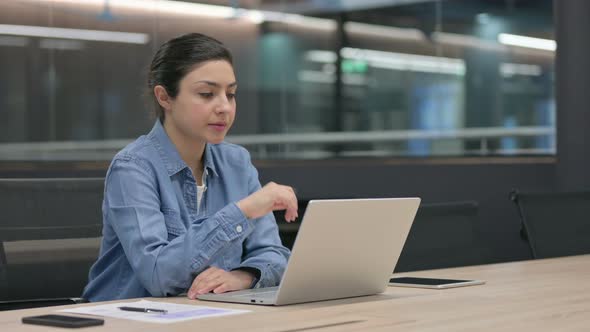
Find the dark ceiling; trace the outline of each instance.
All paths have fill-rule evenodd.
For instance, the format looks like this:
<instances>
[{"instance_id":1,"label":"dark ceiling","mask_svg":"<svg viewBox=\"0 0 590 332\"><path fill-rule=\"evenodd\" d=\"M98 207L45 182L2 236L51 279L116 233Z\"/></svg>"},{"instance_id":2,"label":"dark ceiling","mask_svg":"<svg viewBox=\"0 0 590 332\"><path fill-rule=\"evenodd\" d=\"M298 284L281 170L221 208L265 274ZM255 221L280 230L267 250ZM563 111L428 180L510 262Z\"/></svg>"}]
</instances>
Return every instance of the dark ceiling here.
<instances>
[{"instance_id":1,"label":"dark ceiling","mask_svg":"<svg viewBox=\"0 0 590 332\"><path fill-rule=\"evenodd\" d=\"M540 36L551 36L553 32L553 0L377 0L361 0L355 1L345 0L208 0L202 1L192 0L195 2L231 6L249 9L267 10L301 14L312 16L333 18L340 16L346 20L366 23L400 27L418 27L426 31L440 27L445 31L461 33L466 33L473 30L475 25L482 24L481 14L486 14L488 19L502 20L506 24L510 26L511 31Z\"/></svg>"},{"instance_id":2,"label":"dark ceiling","mask_svg":"<svg viewBox=\"0 0 590 332\"><path fill-rule=\"evenodd\" d=\"M541 36L545 36L553 34L552 0L447 0L439 2L435 1L399 6L394 6L349 12L345 14L347 20L361 22L400 27L421 27L425 30L433 30L438 23L442 30L450 32L467 33L473 30L476 25L487 24L480 19L485 15L488 21L499 20L510 27L510 31Z\"/></svg>"}]
</instances>

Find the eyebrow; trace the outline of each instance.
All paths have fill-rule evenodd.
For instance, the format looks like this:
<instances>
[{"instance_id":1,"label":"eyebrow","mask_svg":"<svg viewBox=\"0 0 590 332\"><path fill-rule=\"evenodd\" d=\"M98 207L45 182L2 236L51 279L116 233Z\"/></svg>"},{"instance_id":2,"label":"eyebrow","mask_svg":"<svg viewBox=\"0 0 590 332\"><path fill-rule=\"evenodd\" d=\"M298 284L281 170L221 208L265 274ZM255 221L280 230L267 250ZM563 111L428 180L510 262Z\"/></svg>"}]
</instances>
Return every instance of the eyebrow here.
<instances>
[{"instance_id":1,"label":"eyebrow","mask_svg":"<svg viewBox=\"0 0 590 332\"><path fill-rule=\"evenodd\" d=\"M204 83L208 85L216 87L220 87L221 86L219 83L211 81L203 80L195 82L192 84L203 83ZM228 85L227 87L229 88L237 86L237 82L233 82L229 84Z\"/></svg>"}]
</instances>

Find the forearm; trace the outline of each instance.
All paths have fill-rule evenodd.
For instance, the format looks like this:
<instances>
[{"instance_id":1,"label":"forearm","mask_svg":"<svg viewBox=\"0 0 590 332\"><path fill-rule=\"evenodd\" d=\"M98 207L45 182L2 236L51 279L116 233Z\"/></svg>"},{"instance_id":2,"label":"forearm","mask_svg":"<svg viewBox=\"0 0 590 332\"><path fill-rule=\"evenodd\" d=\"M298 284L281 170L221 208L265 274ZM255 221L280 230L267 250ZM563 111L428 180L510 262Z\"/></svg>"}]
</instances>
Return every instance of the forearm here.
<instances>
[{"instance_id":1,"label":"forearm","mask_svg":"<svg viewBox=\"0 0 590 332\"><path fill-rule=\"evenodd\" d=\"M207 219L195 220L187 230L170 241L159 239L152 239L141 236L121 236L123 245L127 256L139 280L152 296L163 296L176 295L186 291L194 277L211 265L210 263L233 242L249 232L250 224L234 204L230 204ZM119 228L119 234L138 234L137 230L131 229L126 230Z\"/></svg>"},{"instance_id":2,"label":"forearm","mask_svg":"<svg viewBox=\"0 0 590 332\"><path fill-rule=\"evenodd\" d=\"M260 261L253 259L246 261L242 264L245 267L253 268L261 272L255 283L252 287L255 288L267 287L271 287L279 285L283 274L286 267L286 260L277 262L277 257L273 257L269 260L262 261L265 259L262 256ZM274 261L270 264L269 261Z\"/></svg>"},{"instance_id":3,"label":"forearm","mask_svg":"<svg viewBox=\"0 0 590 332\"><path fill-rule=\"evenodd\" d=\"M256 227L245 243L244 247L246 251L240 267L247 267L254 268L260 271L260 275L258 280L254 287L268 287L275 286L279 284L286 266L290 251L282 245L278 234L278 230L273 216L270 214L256 221Z\"/></svg>"}]
</instances>

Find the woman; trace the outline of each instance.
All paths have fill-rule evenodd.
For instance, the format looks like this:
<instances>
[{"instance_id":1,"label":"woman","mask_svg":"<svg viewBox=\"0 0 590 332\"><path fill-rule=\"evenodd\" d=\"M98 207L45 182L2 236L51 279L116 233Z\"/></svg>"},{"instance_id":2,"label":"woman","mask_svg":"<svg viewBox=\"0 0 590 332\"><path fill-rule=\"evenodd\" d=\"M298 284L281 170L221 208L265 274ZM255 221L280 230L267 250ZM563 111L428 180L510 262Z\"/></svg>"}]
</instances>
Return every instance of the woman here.
<instances>
[{"instance_id":1,"label":"woman","mask_svg":"<svg viewBox=\"0 0 590 332\"><path fill-rule=\"evenodd\" d=\"M126 147L115 156L107 173L103 206L103 236L99 258L90 270L89 281L82 296L93 301L152 296L170 296L187 292L189 299L210 291L218 293L255 287L267 287L279 284L290 252L281 243L272 210L285 210L286 221L297 219L297 200L291 187L270 183L261 188L257 173L245 148L222 142L235 118L237 84L233 69L231 54L223 44L209 36L193 33L175 38L163 44L156 53L150 66L148 86L154 98L158 120L151 131Z\"/></svg>"}]
</instances>

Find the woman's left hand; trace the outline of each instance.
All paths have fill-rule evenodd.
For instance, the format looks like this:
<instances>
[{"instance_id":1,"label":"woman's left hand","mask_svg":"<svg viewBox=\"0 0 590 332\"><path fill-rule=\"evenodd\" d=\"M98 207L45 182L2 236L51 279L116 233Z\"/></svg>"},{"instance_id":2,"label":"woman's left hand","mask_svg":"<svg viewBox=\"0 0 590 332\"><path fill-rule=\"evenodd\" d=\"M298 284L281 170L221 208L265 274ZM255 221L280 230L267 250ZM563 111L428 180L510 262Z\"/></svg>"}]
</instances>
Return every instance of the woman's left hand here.
<instances>
[{"instance_id":1,"label":"woman's left hand","mask_svg":"<svg viewBox=\"0 0 590 332\"><path fill-rule=\"evenodd\" d=\"M197 295L208 293L212 291L215 293L224 293L224 292L240 290L249 288L254 280L254 275L249 272L242 270L225 271L225 270L215 267L210 267L198 275L194 280L188 292L188 298L195 299Z\"/></svg>"}]
</instances>

